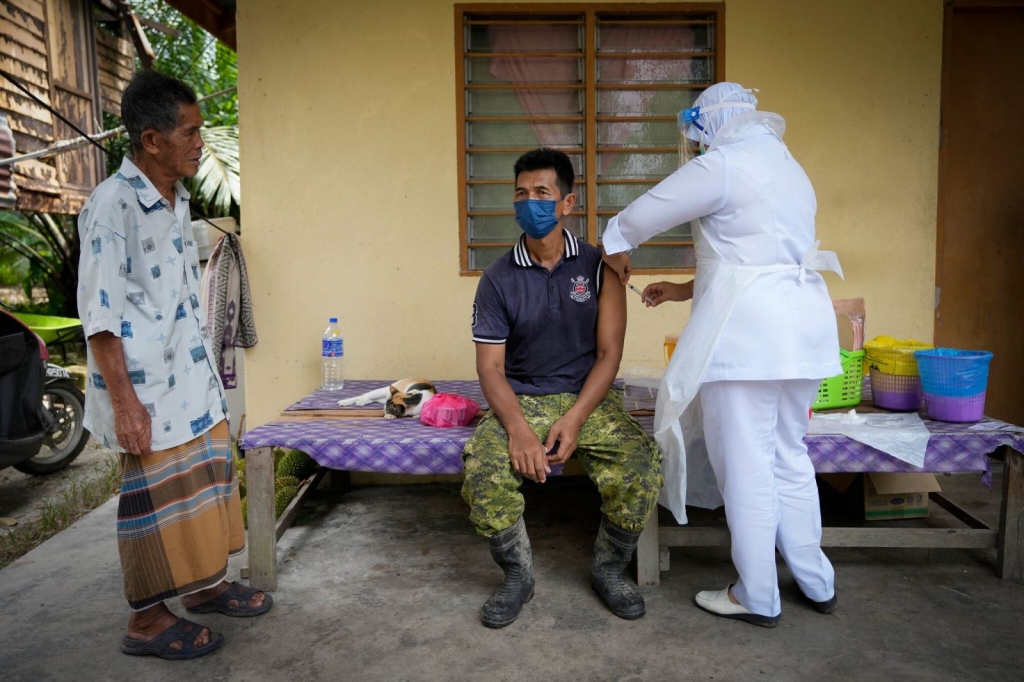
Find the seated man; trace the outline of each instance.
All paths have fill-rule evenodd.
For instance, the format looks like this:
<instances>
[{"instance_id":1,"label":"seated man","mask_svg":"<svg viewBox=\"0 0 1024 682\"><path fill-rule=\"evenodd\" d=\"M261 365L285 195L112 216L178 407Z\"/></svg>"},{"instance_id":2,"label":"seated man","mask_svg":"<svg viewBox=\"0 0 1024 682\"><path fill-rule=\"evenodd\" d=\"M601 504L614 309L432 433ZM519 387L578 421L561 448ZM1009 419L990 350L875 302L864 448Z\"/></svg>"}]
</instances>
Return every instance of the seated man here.
<instances>
[{"instance_id":1,"label":"seated man","mask_svg":"<svg viewBox=\"0 0 1024 682\"><path fill-rule=\"evenodd\" d=\"M463 497L471 508L470 518L479 533L487 537L492 557L504 572L504 583L482 607L482 624L496 629L511 624L535 592L531 550L523 519L524 499L519 490L522 475L543 484L553 465L561 465L575 452L602 496L602 518L594 551L592 586L614 614L630 620L645 615L644 597L623 576L645 523L656 504L662 482L658 447L626 411L620 396L610 389L621 360L626 323L625 290L612 271L603 272L600 248L584 243L559 226L575 205L573 167L565 153L543 148L523 155L514 165L516 222L525 233L514 248L487 267L478 285L472 320L478 376L492 411L483 418L465 449Z\"/></svg>"}]
</instances>

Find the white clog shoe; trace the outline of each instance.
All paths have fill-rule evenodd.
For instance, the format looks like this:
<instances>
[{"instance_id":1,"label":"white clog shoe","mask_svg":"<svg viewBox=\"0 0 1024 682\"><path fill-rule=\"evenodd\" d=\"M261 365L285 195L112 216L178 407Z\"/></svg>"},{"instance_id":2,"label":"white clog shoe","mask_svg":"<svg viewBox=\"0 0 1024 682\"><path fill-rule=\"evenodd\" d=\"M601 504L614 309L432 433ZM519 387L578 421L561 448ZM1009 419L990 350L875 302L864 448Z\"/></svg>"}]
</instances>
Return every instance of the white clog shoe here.
<instances>
[{"instance_id":1,"label":"white clog shoe","mask_svg":"<svg viewBox=\"0 0 1024 682\"><path fill-rule=\"evenodd\" d=\"M729 593L733 585L731 583L727 588L716 591L701 591L695 597L696 604L704 610L721 617L741 620L756 625L764 627L776 627L781 616L765 616L753 613L740 604L734 604L729 597Z\"/></svg>"}]
</instances>

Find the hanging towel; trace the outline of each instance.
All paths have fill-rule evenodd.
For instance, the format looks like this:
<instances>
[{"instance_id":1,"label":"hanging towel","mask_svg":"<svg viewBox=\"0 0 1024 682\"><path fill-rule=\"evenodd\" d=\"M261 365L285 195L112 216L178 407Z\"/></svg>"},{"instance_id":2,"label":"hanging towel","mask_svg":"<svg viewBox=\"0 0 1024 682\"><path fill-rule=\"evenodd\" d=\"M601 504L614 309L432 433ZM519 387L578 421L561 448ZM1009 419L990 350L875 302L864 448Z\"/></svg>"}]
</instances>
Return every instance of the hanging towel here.
<instances>
[{"instance_id":1,"label":"hanging towel","mask_svg":"<svg viewBox=\"0 0 1024 682\"><path fill-rule=\"evenodd\" d=\"M258 342L254 320L247 272L239 238L233 234L227 234L219 240L210 257L203 275L202 290L203 303L213 347L214 361L225 388L235 388L237 384L235 365L235 347L249 348Z\"/></svg>"}]
</instances>

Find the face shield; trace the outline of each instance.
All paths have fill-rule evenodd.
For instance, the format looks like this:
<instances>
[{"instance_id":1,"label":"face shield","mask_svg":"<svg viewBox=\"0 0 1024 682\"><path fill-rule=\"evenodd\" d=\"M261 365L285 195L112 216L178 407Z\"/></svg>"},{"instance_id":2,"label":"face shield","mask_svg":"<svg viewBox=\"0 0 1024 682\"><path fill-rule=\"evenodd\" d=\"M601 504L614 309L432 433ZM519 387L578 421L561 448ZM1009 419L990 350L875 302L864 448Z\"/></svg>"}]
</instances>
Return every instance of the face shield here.
<instances>
[{"instance_id":1,"label":"face shield","mask_svg":"<svg viewBox=\"0 0 1024 682\"><path fill-rule=\"evenodd\" d=\"M728 108L734 108L756 110L756 105L749 102L731 102L726 99L742 93L753 93L757 90L745 89L729 93L722 101L705 106L699 105L682 110L678 115L677 122L677 127L679 134L679 149L680 165L684 165L695 157L704 154L713 137L713 131L709 130L711 123L710 114L715 111Z\"/></svg>"}]
</instances>

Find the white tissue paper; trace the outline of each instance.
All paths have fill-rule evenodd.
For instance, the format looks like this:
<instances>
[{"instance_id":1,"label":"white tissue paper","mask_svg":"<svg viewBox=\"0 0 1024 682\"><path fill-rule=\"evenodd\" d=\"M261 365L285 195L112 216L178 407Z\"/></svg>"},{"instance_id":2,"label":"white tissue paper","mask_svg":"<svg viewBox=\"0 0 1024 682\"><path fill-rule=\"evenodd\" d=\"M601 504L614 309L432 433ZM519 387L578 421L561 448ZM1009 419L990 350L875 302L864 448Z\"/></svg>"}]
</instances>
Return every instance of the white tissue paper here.
<instances>
[{"instance_id":1,"label":"white tissue paper","mask_svg":"<svg viewBox=\"0 0 1024 682\"><path fill-rule=\"evenodd\" d=\"M814 414L808 429L808 435L838 434L843 435L881 451L916 467L923 467L925 455L930 435L918 413L883 414L879 413L857 414L856 409L844 414Z\"/></svg>"}]
</instances>

